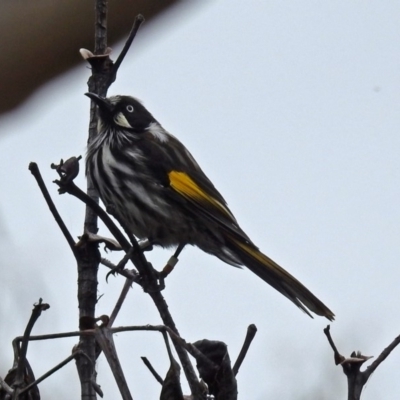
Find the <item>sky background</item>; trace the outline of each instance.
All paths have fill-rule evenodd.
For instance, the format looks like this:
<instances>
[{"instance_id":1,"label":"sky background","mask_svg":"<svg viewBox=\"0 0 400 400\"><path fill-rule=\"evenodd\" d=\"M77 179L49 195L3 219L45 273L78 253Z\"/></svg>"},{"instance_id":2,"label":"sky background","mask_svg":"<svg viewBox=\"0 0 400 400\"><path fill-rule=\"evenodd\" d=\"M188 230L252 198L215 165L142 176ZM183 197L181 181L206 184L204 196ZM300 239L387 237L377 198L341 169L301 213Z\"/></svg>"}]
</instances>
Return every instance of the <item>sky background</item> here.
<instances>
[{"instance_id":1,"label":"sky background","mask_svg":"<svg viewBox=\"0 0 400 400\"><path fill-rule=\"evenodd\" d=\"M400 3L396 1L221 1L187 2L140 31L108 94L130 94L139 98L167 130L186 145L223 195L242 227L260 249L292 273L333 310L337 317L330 330L340 352L348 356L354 349L376 357L400 332L399 272L400 196L400 27ZM1 322L0 376L5 376L12 363L11 339L22 334L34 303L41 297L52 306L35 324L34 334L77 330L76 268L72 254L53 219L28 168L29 161L37 161L57 207L75 238L82 233L84 206L69 195L59 196L53 181L57 177L50 164L74 155L85 155L89 108L86 83L90 73L83 60L79 67L44 87L19 109L0 120L0 180ZM239 399L342 399L346 397L346 378L333 362L333 354L322 331L329 322L319 317L312 320L249 271L233 268L195 248L186 248L163 293L182 336L189 342L205 338L224 341L235 361L249 324L255 323L259 330L238 375ZM116 334L115 341L134 399L158 399L160 388L139 358L146 355L162 377L168 370L168 360L161 335L149 332ZM396 349L371 377L362 399L394 399L400 392L399 365L400 349ZM116 325L160 324L160 319L148 296L134 285L117 320ZM28 358L38 376L70 354L75 339L30 344ZM74 363L41 385L42 398L72 399L80 393ZM100 267L98 315L110 314L125 280L121 276L105 282L106 267ZM104 357L98 362L98 379L106 398L118 398L117 389ZM172 252L158 250L146 255L156 268L162 268ZM113 46L114 60L121 50L121 44ZM75 182L84 188L83 171ZM117 253L106 256L117 262L121 255Z\"/></svg>"}]
</instances>

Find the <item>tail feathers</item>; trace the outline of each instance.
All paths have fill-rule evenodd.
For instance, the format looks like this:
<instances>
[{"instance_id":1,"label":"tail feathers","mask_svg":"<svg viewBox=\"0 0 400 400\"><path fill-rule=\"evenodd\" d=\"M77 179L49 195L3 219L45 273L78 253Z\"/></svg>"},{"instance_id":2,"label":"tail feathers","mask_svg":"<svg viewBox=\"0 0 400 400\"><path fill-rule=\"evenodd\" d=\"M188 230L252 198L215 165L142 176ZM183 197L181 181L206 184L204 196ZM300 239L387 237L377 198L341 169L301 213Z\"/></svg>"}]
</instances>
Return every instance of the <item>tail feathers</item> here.
<instances>
[{"instance_id":1,"label":"tail feathers","mask_svg":"<svg viewBox=\"0 0 400 400\"><path fill-rule=\"evenodd\" d=\"M320 316L323 316L330 320L334 320L334 313L326 306L303 285L289 273L272 260L260 252L254 245L245 243L235 238L231 238L235 253L239 256L245 266L286 297L312 318L311 311Z\"/></svg>"}]
</instances>

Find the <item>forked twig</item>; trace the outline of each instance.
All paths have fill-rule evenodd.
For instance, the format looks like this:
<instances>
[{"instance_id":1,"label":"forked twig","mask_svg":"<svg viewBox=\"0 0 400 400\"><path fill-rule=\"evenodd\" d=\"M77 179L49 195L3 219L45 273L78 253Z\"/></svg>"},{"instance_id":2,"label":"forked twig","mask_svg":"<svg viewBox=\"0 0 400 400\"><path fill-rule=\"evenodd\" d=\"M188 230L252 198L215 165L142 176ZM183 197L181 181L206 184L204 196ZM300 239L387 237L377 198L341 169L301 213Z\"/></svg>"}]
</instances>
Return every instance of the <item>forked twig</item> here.
<instances>
[{"instance_id":1,"label":"forked twig","mask_svg":"<svg viewBox=\"0 0 400 400\"><path fill-rule=\"evenodd\" d=\"M332 339L330 332L330 326L328 325L324 330L324 332L327 337L329 343L334 352L335 365L341 364L344 373L347 377L348 385L348 400L359 400L363 389L369 378L376 369L388 356L391 352L400 342L400 336L396 337L388 347L384 349L375 361L363 371L361 371L361 366L372 357L368 356L365 356L358 352L352 352L349 359L340 354Z\"/></svg>"}]
</instances>

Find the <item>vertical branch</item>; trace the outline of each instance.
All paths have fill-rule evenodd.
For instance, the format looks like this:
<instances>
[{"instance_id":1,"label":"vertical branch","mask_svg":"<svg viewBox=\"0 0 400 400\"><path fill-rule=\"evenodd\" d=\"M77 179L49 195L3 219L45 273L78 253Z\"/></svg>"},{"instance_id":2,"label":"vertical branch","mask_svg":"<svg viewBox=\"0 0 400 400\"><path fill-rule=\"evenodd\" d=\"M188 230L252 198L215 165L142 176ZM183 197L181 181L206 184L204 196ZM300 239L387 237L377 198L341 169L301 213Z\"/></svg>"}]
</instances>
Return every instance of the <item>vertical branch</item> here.
<instances>
[{"instance_id":1,"label":"vertical branch","mask_svg":"<svg viewBox=\"0 0 400 400\"><path fill-rule=\"evenodd\" d=\"M80 329L85 329L83 321L93 321L95 317L95 308L97 300L97 276L100 259L99 251L96 244L90 244L88 241L80 250L80 255L77 259L78 275L78 297ZM76 362L81 384L81 395L82 399L96 399L96 393L93 384L94 368L96 357L96 345L95 338L90 336L80 336L79 347L87 357L78 357ZM106 53L107 45L107 0L95 0L95 42L94 49L96 55L102 55ZM92 74L88 82L89 91L103 95L107 93L109 79L107 79L110 61L108 57L99 57L96 68L92 67ZM98 228L96 215L90 207L86 207L84 226L84 231L87 232L97 233ZM92 140L96 133L96 118L95 105L91 103L90 110L90 117L88 141ZM98 203L99 199L98 195L90 179L87 180L87 192L88 196Z\"/></svg>"},{"instance_id":2,"label":"vertical branch","mask_svg":"<svg viewBox=\"0 0 400 400\"><path fill-rule=\"evenodd\" d=\"M104 55L107 47L107 10L108 4L107 0L95 0L95 11L96 15L95 26L95 36L94 55Z\"/></svg>"}]
</instances>

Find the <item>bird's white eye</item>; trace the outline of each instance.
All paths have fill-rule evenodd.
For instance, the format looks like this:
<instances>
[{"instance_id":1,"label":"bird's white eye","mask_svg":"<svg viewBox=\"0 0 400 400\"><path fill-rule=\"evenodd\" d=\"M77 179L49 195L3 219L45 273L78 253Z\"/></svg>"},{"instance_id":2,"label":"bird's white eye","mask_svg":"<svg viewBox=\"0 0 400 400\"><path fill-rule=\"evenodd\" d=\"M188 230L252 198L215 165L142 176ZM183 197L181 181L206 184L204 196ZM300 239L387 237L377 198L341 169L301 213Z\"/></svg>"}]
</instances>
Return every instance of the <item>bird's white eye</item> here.
<instances>
[{"instance_id":1,"label":"bird's white eye","mask_svg":"<svg viewBox=\"0 0 400 400\"><path fill-rule=\"evenodd\" d=\"M134 111L134 107L132 105L128 105L126 108L127 111L131 113Z\"/></svg>"}]
</instances>

